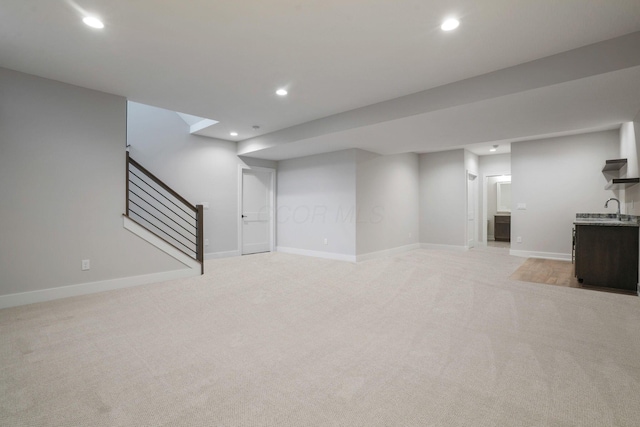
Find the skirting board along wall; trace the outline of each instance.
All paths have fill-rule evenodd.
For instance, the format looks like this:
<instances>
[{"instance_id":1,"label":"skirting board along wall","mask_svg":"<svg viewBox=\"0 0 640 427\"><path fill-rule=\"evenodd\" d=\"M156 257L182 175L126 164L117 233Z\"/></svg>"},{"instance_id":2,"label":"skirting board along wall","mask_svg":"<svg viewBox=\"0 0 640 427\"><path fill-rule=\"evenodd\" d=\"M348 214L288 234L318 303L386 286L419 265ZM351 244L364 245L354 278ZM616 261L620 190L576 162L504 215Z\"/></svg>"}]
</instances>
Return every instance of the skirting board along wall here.
<instances>
[{"instance_id":1,"label":"skirting board along wall","mask_svg":"<svg viewBox=\"0 0 640 427\"><path fill-rule=\"evenodd\" d=\"M124 288L160 282L170 280L201 275L200 271L195 269L181 269L172 271L129 277L72 285L42 290L18 293L0 296L0 309L17 306L89 294Z\"/></svg>"},{"instance_id":2,"label":"skirting board along wall","mask_svg":"<svg viewBox=\"0 0 640 427\"><path fill-rule=\"evenodd\" d=\"M285 247L277 246L275 251L279 252L307 256L343 261L352 262L357 262L356 256L352 255L334 253L318 251L306 250L302 249Z\"/></svg>"},{"instance_id":3,"label":"skirting board along wall","mask_svg":"<svg viewBox=\"0 0 640 427\"><path fill-rule=\"evenodd\" d=\"M278 252L323 258L349 262L359 262L379 258L391 256L401 253L417 249L420 249L421 245L417 243L415 244L407 245L390 249L363 254L355 256L350 255L325 252L299 249L296 248L280 247L275 248Z\"/></svg>"},{"instance_id":4,"label":"skirting board along wall","mask_svg":"<svg viewBox=\"0 0 640 427\"><path fill-rule=\"evenodd\" d=\"M460 245L461 246L455 245L432 244L430 243L421 243L420 246L421 249L445 250L452 251L467 251L468 247Z\"/></svg>"},{"instance_id":5,"label":"skirting board along wall","mask_svg":"<svg viewBox=\"0 0 640 427\"><path fill-rule=\"evenodd\" d=\"M538 258L554 260L571 261L571 254L559 253L546 252L526 251L515 250L511 249L509 252L510 255L514 256L530 258Z\"/></svg>"},{"instance_id":6,"label":"skirting board along wall","mask_svg":"<svg viewBox=\"0 0 640 427\"><path fill-rule=\"evenodd\" d=\"M0 296L0 308L4 308L41 302L70 297L154 283L181 278L197 276L201 274L200 263L187 256L123 214L123 227L161 250L185 265L185 269L174 270L149 274L84 283L41 290L17 293Z\"/></svg>"},{"instance_id":7,"label":"skirting board along wall","mask_svg":"<svg viewBox=\"0 0 640 427\"><path fill-rule=\"evenodd\" d=\"M237 250L232 250L234 251L213 252L209 253L205 253L204 256L205 260L224 258L239 256L241 255L241 251Z\"/></svg>"},{"instance_id":8,"label":"skirting board along wall","mask_svg":"<svg viewBox=\"0 0 640 427\"><path fill-rule=\"evenodd\" d=\"M358 255L356 256L357 262L359 262L373 259L387 257L399 254L405 252L417 249L420 249L421 245L418 243L414 243L416 244L412 244L394 248Z\"/></svg>"}]
</instances>

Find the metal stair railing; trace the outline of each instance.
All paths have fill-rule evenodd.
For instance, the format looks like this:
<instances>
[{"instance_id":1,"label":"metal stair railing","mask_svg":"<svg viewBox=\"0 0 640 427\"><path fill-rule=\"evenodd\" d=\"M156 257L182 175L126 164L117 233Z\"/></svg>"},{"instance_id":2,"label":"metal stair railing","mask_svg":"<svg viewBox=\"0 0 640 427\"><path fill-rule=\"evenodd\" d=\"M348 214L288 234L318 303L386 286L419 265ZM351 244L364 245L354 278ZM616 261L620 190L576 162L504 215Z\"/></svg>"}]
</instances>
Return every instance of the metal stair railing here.
<instances>
[{"instance_id":1,"label":"metal stair railing","mask_svg":"<svg viewBox=\"0 0 640 427\"><path fill-rule=\"evenodd\" d=\"M193 205L136 161L127 153L126 182L126 215L131 219L188 256L200 262L201 266L201 274L204 274L203 216L203 205Z\"/></svg>"}]
</instances>

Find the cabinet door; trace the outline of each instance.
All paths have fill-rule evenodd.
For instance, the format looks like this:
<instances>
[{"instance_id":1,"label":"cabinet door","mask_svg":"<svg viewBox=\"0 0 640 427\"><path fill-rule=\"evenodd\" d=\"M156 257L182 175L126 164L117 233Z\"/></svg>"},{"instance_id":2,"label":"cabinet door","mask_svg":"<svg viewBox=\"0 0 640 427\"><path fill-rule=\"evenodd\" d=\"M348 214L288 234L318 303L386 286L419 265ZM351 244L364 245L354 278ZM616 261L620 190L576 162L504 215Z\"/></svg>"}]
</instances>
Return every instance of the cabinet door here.
<instances>
[{"instance_id":1,"label":"cabinet door","mask_svg":"<svg viewBox=\"0 0 640 427\"><path fill-rule=\"evenodd\" d=\"M510 241L510 216L499 216L495 215L494 218L494 239L497 241Z\"/></svg>"},{"instance_id":2,"label":"cabinet door","mask_svg":"<svg viewBox=\"0 0 640 427\"><path fill-rule=\"evenodd\" d=\"M584 284L589 285L615 288L635 291L637 287L638 275L638 227L599 226L593 225L577 225L576 230L576 275Z\"/></svg>"}]
</instances>

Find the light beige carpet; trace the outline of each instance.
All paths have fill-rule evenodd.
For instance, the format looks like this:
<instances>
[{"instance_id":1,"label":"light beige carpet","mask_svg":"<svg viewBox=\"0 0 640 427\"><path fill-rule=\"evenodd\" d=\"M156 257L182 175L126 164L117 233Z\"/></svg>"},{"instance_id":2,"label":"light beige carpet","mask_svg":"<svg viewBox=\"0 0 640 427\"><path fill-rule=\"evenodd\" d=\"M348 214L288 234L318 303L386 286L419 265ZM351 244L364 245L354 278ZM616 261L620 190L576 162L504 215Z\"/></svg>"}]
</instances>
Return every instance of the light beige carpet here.
<instances>
[{"instance_id":1,"label":"light beige carpet","mask_svg":"<svg viewBox=\"0 0 640 427\"><path fill-rule=\"evenodd\" d=\"M354 264L277 253L208 261L206 276L15 308L0 310L0 426L582 426L640 426L640 298L514 281L508 278L525 260L500 253L480 250L463 253L417 250L391 258Z\"/></svg>"}]
</instances>

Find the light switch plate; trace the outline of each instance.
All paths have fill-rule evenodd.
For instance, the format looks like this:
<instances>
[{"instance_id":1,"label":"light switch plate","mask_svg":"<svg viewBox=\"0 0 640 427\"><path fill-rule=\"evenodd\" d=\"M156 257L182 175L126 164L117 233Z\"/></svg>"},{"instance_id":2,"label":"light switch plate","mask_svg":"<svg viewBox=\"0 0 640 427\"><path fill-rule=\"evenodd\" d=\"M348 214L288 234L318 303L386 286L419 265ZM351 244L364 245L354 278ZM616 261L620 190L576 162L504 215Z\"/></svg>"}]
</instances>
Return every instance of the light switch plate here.
<instances>
[{"instance_id":1,"label":"light switch plate","mask_svg":"<svg viewBox=\"0 0 640 427\"><path fill-rule=\"evenodd\" d=\"M526 210L526 203L518 203L517 206L517 210Z\"/></svg>"}]
</instances>

